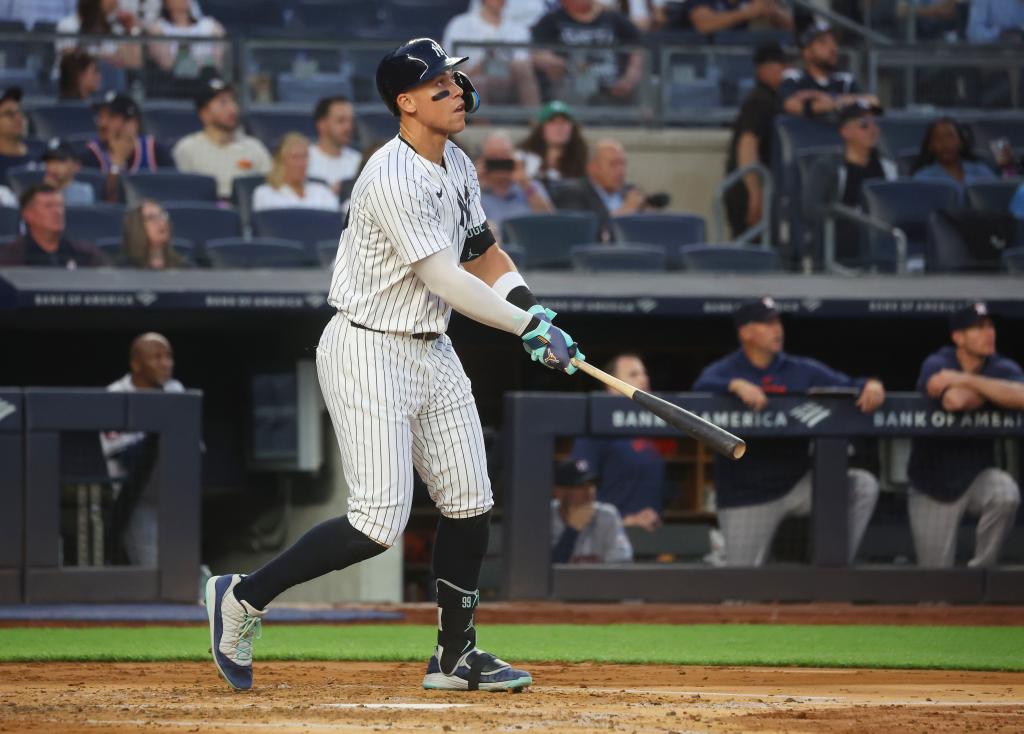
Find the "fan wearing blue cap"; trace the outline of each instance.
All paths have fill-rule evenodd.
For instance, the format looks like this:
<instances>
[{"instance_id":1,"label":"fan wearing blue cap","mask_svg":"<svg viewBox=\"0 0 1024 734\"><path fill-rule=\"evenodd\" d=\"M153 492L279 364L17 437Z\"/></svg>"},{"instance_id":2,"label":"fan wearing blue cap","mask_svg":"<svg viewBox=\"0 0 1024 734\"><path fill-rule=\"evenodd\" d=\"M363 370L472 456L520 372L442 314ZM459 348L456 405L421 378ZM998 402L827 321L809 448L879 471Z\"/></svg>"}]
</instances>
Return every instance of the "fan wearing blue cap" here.
<instances>
[{"instance_id":1,"label":"fan wearing blue cap","mask_svg":"<svg viewBox=\"0 0 1024 734\"><path fill-rule=\"evenodd\" d=\"M996 565L1002 547L1013 525L1020 502L1020 489L1013 477L997 465L995 439L957 436L949 438L917 438L913 440L908 472L911 484L908 496L908 510L918 564L925 567L951 567L955 562L958 530L965 513L978 517L975 547L967 566L979 567ZM943 347L924 359L916 388L940 403L943 410L963 414L987 406L1012 410L1024 410L1024 371L1018 363L996 352L996 329L986 303L977 302L964 305L950 315L949 327L952 344Z\"/></svg>"}]
</instances>

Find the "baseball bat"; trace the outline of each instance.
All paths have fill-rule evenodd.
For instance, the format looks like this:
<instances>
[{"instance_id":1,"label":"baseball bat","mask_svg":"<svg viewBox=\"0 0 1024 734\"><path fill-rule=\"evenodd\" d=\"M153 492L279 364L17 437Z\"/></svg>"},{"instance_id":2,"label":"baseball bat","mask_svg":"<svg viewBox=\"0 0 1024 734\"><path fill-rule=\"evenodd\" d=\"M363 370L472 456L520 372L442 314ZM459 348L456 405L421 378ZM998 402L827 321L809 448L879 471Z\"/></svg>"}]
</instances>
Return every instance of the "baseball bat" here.
<instances>
[{"instance_id":1,"label":"baseball bat","mask_svg":"<svg viewBox=\"0 0 1024 734\"><path fill-rule=\"evenodd\" d=\"M745 453L746 445L742 439L693 413L644 391L640 390L588 363L574 358L571 363L582 371L640 405L669 424L687 435L703 442L725 457L736 460L740 459Z\"/></svg>"}]
</instances>

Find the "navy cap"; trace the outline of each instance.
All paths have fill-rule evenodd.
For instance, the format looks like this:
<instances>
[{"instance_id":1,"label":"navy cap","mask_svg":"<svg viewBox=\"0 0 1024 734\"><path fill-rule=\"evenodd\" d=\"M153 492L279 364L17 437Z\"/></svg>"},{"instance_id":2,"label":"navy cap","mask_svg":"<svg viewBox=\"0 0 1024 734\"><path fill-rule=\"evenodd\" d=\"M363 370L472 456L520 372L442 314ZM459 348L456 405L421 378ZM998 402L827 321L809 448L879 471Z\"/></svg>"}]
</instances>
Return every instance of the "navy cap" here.
<instances>
[{"instance_id":1,"label":"navy cap","mask_svg":"<svg viewBox=\"0 0 1024 734\"><path fill-rule=\"evenodd\" d=\"M0 103L12 100L20 103L23 97L23 91L21 87L16 86L6 87L0 97Z\"/></svg>"},{"instance_id":2,"label":"navy cap","mask_svg":"<svg viewBox=\"0 0 1024 734\"><path fill-rule=\"evenodd\" d=\"M733 312L734 327L739 328L750 322L767 323L779 317L780 313L775 302L771 297L766 296L761 298L744 302Z\"/></svg>"},{"instance_id":3,"label":"navy cap","mask_svg":"<svg viewBox=\"0 0 1024 734\"><path fill-rule=\"evenodd\" d=\"M754 65L758 66L765 63L780 63L785 64L790 62L790 58L780 44L776 42L772 42L759 45L754 52L753 61Z\"/></svg>"},{"instance_id":4,"label":"navy cap","mask_svg":"<svg viewBox=\"0 0 1024 734\"><path fill-rule=\"evenodd\" d=\"M801 49L805 48L822 35L826 34L833 33L833 29L831 25L825 21L821 20L816 20L808 25L800 31L797 37L797 44Z\"/></svg>"},{"instance_id":5,"label":"navy cap","mask_svg":"<svg viewBox=\"0 0 1024 734\"><path fill-rule=\"evenodd\" d=\"M883 109L864 100L858 100L839 109L836 116L837 121L837 125L840 129L849 122L871 115L880 116L883 114Z\"/></svg>"},{"instance_id":6,"label":"navy cap","mask_svg":"<svg viewBox=\"0 0 1024 734\"><path fill-rule=\"evenodd\" d=\"M94 106L96 110L105 109L110 113L116 115L129 119L138 119L141 115L141 111L138 105L133 98L128 95L112 91L110 91Z\"/></svg>"},{"instance_id":7,"label":"navy cap","mask_svg":"<svg viewBox=\"0 0 1024 734\"><path fill-rule=\"evenodd\" d=\"M48 143L41 157L41 161L45 162L51 160L71 160L77 158L74 149L66 142L59 138L52 138Z\"/></svg>"},{"instance_id":8,"label":"navy cap","mask_svg":"<svg viewBox=\"0 0 1024 734\"><path fill-rule=\"evenodd\" d=\"M233 87L229 83L222 79L217 77L213 77L205 81L202 85L195 99L195 106L197 111L201 110L206 107L209 102L222 93L227 92L233 92Z\"/></svg>"},{"instance_id":9,"label":"navy cap","mask_svg":"<svg viewBox=\"0 0 1024 734\"><path fill-rule=\"evenodd\" d=\"M591 467L587 459L569 459L558 462L555 467L555 485L565 487L572 487L590 484L596 481L598 475Z\"/></svg>"},{"instance_id":10,"label":"navy cap","mask_svg":"<svg viewBox=\"0 0 1024 734\"><path fill-rule=\"evenodd\" d=\"M976 302L962 307L951 314L949 322L951 331L963 330L974 326L983 321L991 318L987 305L983 302Z\"/></svg>"}]
</instances>

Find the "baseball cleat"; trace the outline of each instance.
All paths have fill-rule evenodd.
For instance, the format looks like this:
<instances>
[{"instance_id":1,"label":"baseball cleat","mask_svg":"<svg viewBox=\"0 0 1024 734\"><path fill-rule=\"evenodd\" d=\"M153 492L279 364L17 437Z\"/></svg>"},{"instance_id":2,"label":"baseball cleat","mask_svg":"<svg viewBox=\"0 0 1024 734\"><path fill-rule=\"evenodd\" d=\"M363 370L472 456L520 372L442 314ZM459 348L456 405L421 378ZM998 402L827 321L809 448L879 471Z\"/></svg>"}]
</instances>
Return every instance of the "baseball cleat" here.
<instances>
[{"instance_id":1,"label":"baseball cleat","mask_svg":"<svg viewBox=\"0 0 1024 734\"><path fill-rule=\"evenodd\" d=\"M474 648L460 658L451 674L446 674L442 671L437 650L431 657L423 683L423 689L454 690L474 690L497 691L522 689L532 684L532 677L528 672L516 669L489 653Z\"/></svg>"},{"instance_id":2,"label":"baseball cleat","mask_svg":"<svg viewBox=\"0 0 1024 734\"><path fill-rule=\"evenodd\" d=\"M261 620L266 612L257 610L246 602L237 600L233 592L234 587L242 579L241 574L211 576L206 585L205 600L210 627L211 649L214 661L223 678L236 690L249 690L253 684L252 655L253 640L261 638Z\"/></svg>"}]
</instances>

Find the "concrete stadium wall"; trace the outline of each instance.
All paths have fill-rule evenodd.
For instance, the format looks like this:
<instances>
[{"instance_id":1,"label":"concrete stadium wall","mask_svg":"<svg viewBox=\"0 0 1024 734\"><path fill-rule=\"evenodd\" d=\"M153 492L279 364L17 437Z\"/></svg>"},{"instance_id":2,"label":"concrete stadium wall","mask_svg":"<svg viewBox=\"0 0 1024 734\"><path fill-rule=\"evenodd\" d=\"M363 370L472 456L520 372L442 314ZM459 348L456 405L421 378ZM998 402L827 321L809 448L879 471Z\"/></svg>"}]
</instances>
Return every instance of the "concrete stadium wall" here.
<instances>
[{"instance_id":1,"label":"concrete stadium wall","mask_svg":"<svg viewBox=\"0 0 1024 734\"><path fill-rule=\"evenodd\" d=\"M714 191L724 174L730 133L728 129L715 128L679 129L608 128L586 127L586 140L591 144L604 137L618 139L626 149L629 161L628 180L637 184L650 193L663 191L671 195L670 210L696 213L706 218L711 236L711 204ZM458 137L458 141L473 157L485 136L496 129L505 130L516 143L526 137L528 129L524 127L497 127L471 126Z\"/></svg>"}]
</instances>

